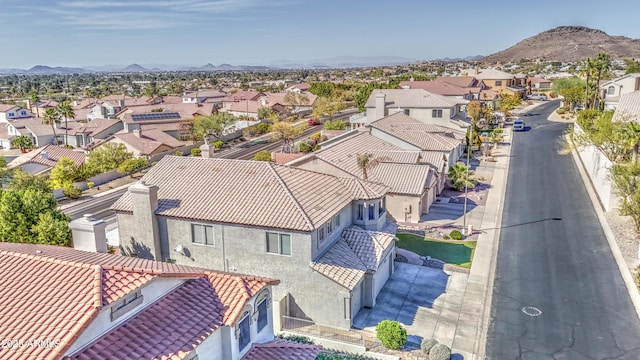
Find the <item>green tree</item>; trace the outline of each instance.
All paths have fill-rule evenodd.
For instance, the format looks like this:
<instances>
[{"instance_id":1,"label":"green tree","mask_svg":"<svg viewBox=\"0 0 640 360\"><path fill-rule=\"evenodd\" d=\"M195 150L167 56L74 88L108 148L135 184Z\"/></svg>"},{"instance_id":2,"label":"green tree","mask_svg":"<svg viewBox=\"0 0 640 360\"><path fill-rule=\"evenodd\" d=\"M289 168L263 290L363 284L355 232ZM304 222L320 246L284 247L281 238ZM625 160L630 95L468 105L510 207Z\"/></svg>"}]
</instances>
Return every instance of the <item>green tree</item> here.
<instances>
[{"instance_id":1,"label":"green tree","mask_svg":"<svg viewBox=\"0 0 640 360\"><path fill-rule=\"evenodd\" d=\"M640 162L635 162L628 164L615 164L611 169L611 177L617 193L620 197L621 200L620 211L623 215L631 216L634 222L636 232L640 232Z\"/></svg>"},{"instance_id":2,"label":"green tree","mask_svg":"<svg viewBox=\"0 0 640 360\"><path fill-rule=\"evenodd\" d=\"M17 191L29 189L34 189L40 192L46 193L50 192L49 181L43 177L35 175L31 175L23 171L18 168L13 170L13 176L11 181L8 185L8 190Z\"/></svg>"},{"instance_id":3,"label":"green tree","mask_svg":"<svg viewBox=\"0 0 640 360\"><path fill-rule=\"evenodd\" d=\"M106 172L115 169L126 160L132 158L133 154L129 152L124 144L112 143L107 143L90 152L87 159L86 166L90 169L90 173L96 174Z\"/></svg>"},{"instance_id":4,"label":"green tree","mask_svg":"<svg viewBox=\"0 0 640 360\"><path fill-rule=\"evenodd\" d=\"M13 146L18 148L22 151L26 151L24 150L29 149L33 146L33 143L30 137L25 135L22 135L17 137L12 141Z\"/></svg>"},{"instance_id":5,"label":"green tree","mask_svg":"<svg viewBox=\"0 0 640 360\"><path fill-rule=\"evenodd\" d=\"M627 140L627 144L632 150L632 162L635 163L638 161L638 155L640 144L640 124L636 122L630 122L623 125L623 132Z\"/></svg>"},{"instance_id":6,"label":"green tree","mask_svg":"<svg viewBox=\"0 0 640 360\"><path fill-rule=\"evenodd\" d=\"M467 166L461 162L457 162L449 168L448 175L453 187L458 191L462 191L466 187L471 188L475 188L475 179L470 176L474 173L470 170L468 179L467 176Z\"/></svg>"},{"instance_id":7,"label":"green tree","mask_svg":"<svg viewBox=\"0 0 640 360\"><path fill-rule=\"evenodd\" d=\"M262 106L258 108L257 113L258 119L267 119L272 120L277 119L278 115L277 112L270 108L265 106Z\"/></svg>"},{"instance_id":8,"label":"green tree","mask_svg":"<svg viewBox=\"0 0 640 360\"><path fill-rule=\"evenodd\" d=\"M640 73L640 62L629 59L625 59L624 61L626 66L626 69L625 74Z\"/></svg>"},{"instance_id":9,"label":"green tree","mask_svg":"<svg viewBox=\"0 0 640 360\"><path fill-rule=\"evenodd\" d=\"M222 135L224 130L231 124L235 123L236 119L233 115L225 112L215 113L209 116L197 116L194 122L194 130L198 137L201 138L212 136L216 139L219 139Z\"/></svg>"},{"instance_id":10,"label":"green tree","mask_svg":"<svg viewBox=\"0 0 640 360\"><path fill-rule=\"evenodd\" d=\"M374 155L370 153L356 153L356 163L362 174L362 178L365 180L368 180L369 171L370 171L374 168L379 164L389 160L389 158L384 156L380 157L374 157Z\"/></svg>"},{"instance_id":11,"label":"green tree","mask_svg":"<svg viewBox=\"0 0 640 360\"><path fill-rule=\"evenodd\" d=\"M60 115L57 110L58 109L53 108L49 108L45 110L45 113L42 120L42 123L46 125L51 125L51 126L53 133L54 140L56 145L58 144L58 141L55 129L56 125L60 123Z\"/></svg>"},{"instance_id":12,"label":"green tree","mask_svg":"<svg viewBox=\"0 0 640 360\"><path fill-rule=\"evenodd\" d=\"M580 75L585 77L586 81L584 88L585 95L584 100L585 107L589 107L589 93L590 81L593 75L594 71L594 60L590 58L587 58L581 62L581 68Z\"/></svg>"},{"instance_id":13,"label":"green tree","mask_svg":"<svg viewBox=\"0 0 640 360\"><path fill-rule=\"evenodd\" d=\"M45 244L64 246L70 246L71 232L69 226L69 219L64 215L60 213L51 211L38 214L38 219L37 223L33 225L31 229L36 243Z\"/></svg>"},{"instance_id":14,"label":"green tree","mask_svg":"<svg viewBox=\"0 0 640 360\"><path fill-rule=\"evenodd\" d=\"M570 107L573 109L577 103L579 103L583 97L584 88L579 86L573 86L575 87L563 88L558 94L563 96L565 102L569 103Z\"/></svg>"},{"instance_id":15,"label":"green tree","mask_svg":"<svg viewBox=\"0 0 640 360\"><path fill-rule=\"evenodd\" d=\"M40 100L40 98L37 92L32 92L29 98L31 104L36 110L36 117L40 117L39 114L39 110L38 103ZM30 111L32 110L30 109L29 109Z\"/></svg>"},{"instance_id":16,"label":"green tree","mask_svg":"<svg viewBox=\"0 0 640 360\"><path fill-rule=\"evenodd\" d=\"M585 81L577 77L572 77L570 78L560 78L553 81L552 86L552 91L556 94L560 94L563 89L573 87L580 86L583 90L586 84Z\"/></svg>"},{"instance_id":17,"label":"green tree","mask_svg":"<svg viewBox=\"0 0 640 360\"><path fill-rule=\"evenodd\" d=\"M301 105L306 105L309 103L309 99L307 95L303 93L293 92L294 91L289 91L285 94L284 99L285 105L289 107L293 113L297 113L298 107Z\"/></svg>"},{"instance_id":18,"label":"green tree","mask_svg":"<svg viewBox=\"0 0 640 360\"><path fill-rule=\"evenodd\" d=\"M70 184L78 180L79 171L77 167L72 159L68 157L61 157L57 162L55 166L51 171L50 180L51 184L51 188L55 189L62 188L67 184Z\"/></svg>"},{"instance_id":19,"label":"green tree","mask_svg":"<svg viewBox=\"0 0 640 360\"><path fill-rule=\"evenodd\" d=\"M346 104L341 98L335 97L328 98L326 97L319 97L314 104L312 112L312 116L316 118L329 117L331 120L337 112L344 110L346 108Z\"/></svg>"},{"instance_id":20,"label":"green tree","mask_svg":"<svg viewBox=\"0 0 640 360\"><path fill-rule=\"evenodd\" d=\"M309 92L320 97L328 97L332 96L336 87L336 83L325 81L320 82L314 82L310 84Z\"/></svg>"},{"instance_id":21,"label":"green tree","mask_svg":"<svg viewBox=\"0 0 640 360\"><path fill-rule=\"evenodd\" d=\"M117 172L127 174L131 177L133 177L133 173L147 166L149 161L145 158L131 158L133 159L128 159L123 162L117 167Z\"/></svg>"},{"instance_id":22,"label":"green tree","mask_svg":"<svg viewBox=\"0 0 640 360\"><path fill-rule=\"evenodd\" d=\"M500 100L498 106L499 111L504 112L505 116L509 116L510 112L515 108L521 104L521 99L518 94L500 93Z\"/></svg>"},{"instance_id":23,"label":"green tree","mask_svg":"<svg viewBox=\"0 0 640 360\"><path fill-rule=\"evenodd\" d=\"M65 147L68 146L68 120L70 119L74 119L75 117L75 113L72 107L68 101L64 101L64 102L59 103L56 109L58 114L64 118L65 134Z\"/></svg>"},{"instance_id":24,"label":"green tree","mask_svg":"<svg viewBox=\"0 0 640 360\"><path fill-rule=\"evenodd\" d=\"M273 134L274 140L283 140L283 144L282 151L285 152L288 145L294 140L298 137L302 135L307 126L306 124L294 125L290 123L282 121L280 121L273 124L270 129Z\"/></svg>"},{"instance_id":25,"label":"green tree","mask_svg":"<svg viewBox=\"0 0 640 360\"><path fill-rule=\"evenodd\" d=\"M600 52L594 60L593 66L594 72L593 72L596 82L595 86L596 90L600 88L600 83L606 73L611 70L611 60L609 55L604 52ZM592 104L592 108L595 108L597 102L600 96L600 91L594 91L592 97L593 97Z\"/></svg>"},{"instance_id":26,"label":"green tree","mask_svg":"<svg viewBox=\"0 0 640 360\"><path fill-rule=\"evenodd\" d=\"M264 161L269 162L272 160L272 156L271 152L267 150L263 150L258 152L254 155L253 160L258 161Z\"/></svg>"}]
</instances>

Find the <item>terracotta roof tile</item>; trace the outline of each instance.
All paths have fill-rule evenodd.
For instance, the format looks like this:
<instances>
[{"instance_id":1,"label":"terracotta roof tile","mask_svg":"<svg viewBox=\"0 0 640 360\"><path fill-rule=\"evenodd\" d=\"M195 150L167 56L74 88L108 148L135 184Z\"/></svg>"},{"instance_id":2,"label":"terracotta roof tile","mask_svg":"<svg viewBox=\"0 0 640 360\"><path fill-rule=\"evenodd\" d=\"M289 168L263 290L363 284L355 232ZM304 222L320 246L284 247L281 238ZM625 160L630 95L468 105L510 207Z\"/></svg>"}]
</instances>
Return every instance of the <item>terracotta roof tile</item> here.
<instances>
[{"instance_id":1,"label":"terracotta roof tile","mask_svg":"<svg viewBox=\"0 0 640 360\"><path fill-rule=\"evenodd\" d=\"M412 108L451 108L458 104L464 104L468 103L468 100L448 97L429 92L423 89L377 89L372 92L365 105L366 108L371 108L375 107L375 101L378 94L385 94L385 104L387 107Z\"/></svg>"},{"instance_id":2,"label":"terracotta roof tile","mask_svg":"<svg viewBox=\"0 0 640 360\"><path fill-rule=\"evenodd\" d=\"M464 139L465 135L463 131L456 130L442 126L431 124L426 124L402 113L395 113L373 122L369 126L385 132L397 138L416 146L425 151L451 151L457 147Z\"/></svg>"},{"instance_id":3,"label":"terracotta roof tile","mask_svg":"<svg viewBox=\"0 0 640 360\"><path fill-rule=\"evenodd\" d=\"M314 360L322 350L322 346L296 343L283 340L276 340L269 342L260 344L256 343L253 344L251 349L243 356L241 360Z\"/></svg>"},{"instance_id":4,"label":"terracotta roof tile","mask_svg":"<svg viewBox=\"0 0 640 360\"><path fill-rule=\"evenodd\" d=\"M640 122L640 91L635 91L621 95L618 105L614 113L613 121L636 122Z\"/></svg>"},{"instance_id":5,"label":"terracotta roof tile","mask_svg":"<svg viewBox=\"0 0 640 360\"><path fill-rule=\"evenodd\" d=\"M75 340L92 320L100 309L158 276L192 279L131 320L109 333L123 343L139 341L146 344L157 344L156 340L172 343L160 351L178 347L177 356L185 356L184 346L196 346L207 333L224 321L228 325L234 323L247 300L268 285L276 285L278 281L258 277L214 272L202 269L116 255L86 252L72 249L47 245L0 243L0 296L2 303L0 310L0 339L60 339L61 343L59 347L43 350L36 347L25 347L18 349L4 349L0 357L35 359L58 359ZM121 356L117 353L100 352L101 345L91 349L110 358L130 358L131 352ZM108 336L99 339L96 344L116 344ZM127 331L135 332L144 325L154 331L144 331L134 336ZM120 347L112 345L109 351L117 351ZM91 359L104 357L87 355ZM176 306L183 310L174 311ZM181 301L188 302L181 306ZM141 345L142 350L149 350Z\"/></svg>"},{"instance_id":6,"label":"terracotta roof tile","mask_svg":"<svg viewBox=\"0 0 640 360\"><path fill-rule=\"evenodd\" d=\"M310 231L314 230L355 199L381 198L389 189L378 184L338 177L266 162L185 157L166 156L147 172L142 179L145 183L159 186L157 215L216 222L240 224L303 231ZM117 211L132 212L130 192L126 192L111 208ZM174 206L178 200L181 206ZM218 206L207 206L214 203Z\"/></svg>"}]
</instances>

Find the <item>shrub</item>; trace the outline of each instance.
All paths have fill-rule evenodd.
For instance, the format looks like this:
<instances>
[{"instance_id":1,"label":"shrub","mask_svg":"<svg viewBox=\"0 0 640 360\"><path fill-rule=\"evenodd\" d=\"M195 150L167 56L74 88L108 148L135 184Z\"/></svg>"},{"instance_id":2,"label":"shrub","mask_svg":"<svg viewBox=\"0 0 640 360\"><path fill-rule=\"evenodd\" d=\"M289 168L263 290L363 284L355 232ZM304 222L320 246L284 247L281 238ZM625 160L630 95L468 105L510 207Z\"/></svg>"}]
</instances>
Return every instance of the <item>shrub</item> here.
<instances>
[{"instance_id":1,"label":"shrub","mask_svg":"<svg viewBox=\"0 0 640 360\"><path fill-rule=\"evenodd\" d=\"M565 113L567 111L563 108L560 108L556 110L557 114L560 114L561 115Z\"/></svg>"},{"instance_id":2,"label":"shrub","mask_svg":"<svg viewBox=\"0 0 640 360\"><path fill-rule=\"evenodd\" d=\"M252 125L244 129L243 130L243 136L246 137L253 137L265 134L269 132L270 126L268 123L259 123L261 124Z\"/></svg>"},{"instance_id":3,"label":"shrub","mask_svg":"<svg viewBox=\"0 0 640 360\"><path fill-rule=\"evenodd\" d=\"M126 160L121 164L117 168L117 172L127 174L131 176L137 171L147 166L148 164L148 159L142 158L135 158Z\"/></svg>"},{"instance_id":4,"label":"shrub","mask_svg":"<svg viewBox=\"0 0 640 360\"><path fill-rule=\"evenodd\" d=\"M181 151L176 151L175 154L175 156L182 156L185 154Z\"/></svg>"},{"instance_id":5,"label":"shrub","mask_svg":"<svg viewBox=\"0 0 640 360\"><path fill-rule=\"evenodd\" d=\"M436 345L430 350L429 355L429 359L432 360L450 360L451 356L451 351L449 347L443 344L439 344L437 345Z\"/></svg>"},{"instance_id":6,"label":"shrub","mask_svg":"<svg viewBox=\"0 0 640 360\"><path fill-rule=\"evenodd\" d=\"M303 153L310 153L313 149L313 147L305 142L300 142L299 145L299 151Z\"/></svg>"},{"instance_id":7,"label":"shrub","mask_svg":"<svg viewBox=\"0 0 640 360\"><path fill-rule=\"evenodd\" d=\"M462 233L458 230L452 230L449 235L451 239L458 240L462 240Z\"/></svg>"},{"instance_id":8,"label":"shrub","mask_svg":"<svg viewBox=\"0 0 640 360\"><path fill-rule=\"evenodd\" d=\"M308 138L310 139L317 143L320 142L321 136L322 138L321 132L317 132L313 134Z\"/></svg>"},{"instance_id":9,"label":"shrub","mask_svg":"<svg viewBox=\"0 0 640 360\"><path fill-rule=\"evenodd\" d=\"M278 338L285 340L302 344L307 344L312 345L314 344L313 340L312 340L307 337L299 335L279 335Z\"/></svg>"},{"instance_id":10,"label":"shrub","mask_svg":"<svg viewBox=\"0 0 640 360\"><path fill-rule=\"evenodd\" d=\"M82 193L82 189L79 187L70 183L66 183L68 184L65 184L62 191L65 196L71 199L76 199L80 197Z\"/></svg>"},{"instance_id":11,"label":"shrub","mask_svg":"<svg viewBox=\"0 0 640 360\"><path fill-rule=\"evenodd\" d=\"M217 140L211 144L217 149L221 149L223 147L224 143L225 142L221 140Z\"/></svg>"},{"instance_id":12,"label":"shrub","mask_svg":"<svg viewBox=\"0 0 640 360\"><path fill-rule=\"evenodd\" d=\"M272 156L271 151L265 150L257 152L254 156L253 159L253 160L260 161L270 161L272 160Z\"/></svg>"},{"instance_id":13,"label":"shrub","mask_svg":"<svg viewBox=\"0 0 640 360\"><path fill-rule=\"evenodd\" d=\"M428 338L430 339L422 339L421 344L421 348L424 353L429 354L430 350L435 346L439 344L438 341L432 338Z\"/></svg>"},{"instance_id":14,"label":"shrub","mask_svg":"<svg viewBox=\"0 0 640 360\"><path fill-rule=\"evenodd\" d=\"M443 239L445 240L449 240L450 238L450 236L445 234L444 236L443 234Z\"/></svg>"},{"instance_id":15,"label":"shrub","mask_svg":"<svg viewBox=\"0 0 640 360\"><path fill-rule=\"evenodd\" d=\"M88 183L87 181L87 186L90 190L91 189L95 186L95 183L90 181Z\"/></svg>"},{"instance_id":16,"label":"shrub","mask_svg":"<svg viewBox=\"0 0 640 360\"><path fill-rule=\"evenodd\" d=\"M376 334L377 338L381 341L382 345L389 349L398 349L403 346L407 339L407 334L406 330L399 322L395 321L387 320L383 320L377 324L376 329Z\"/></svg>"},{"instance_id":17,"label":"shrub","mask_svg":"<svg viewBox=\"0 0 640 360\"><path fill-rule=\"evenodd\" d=\"M191 155L194 156L201 156L201 149L199 148L192 148L191 151Z\"/></svg>"},{"instance_id":18,"label":"shrub","mask_svg":"<svg viewBox=\"0 0 640 360\"><path fill-rule=\"evenodd\" d=\"M344 121L340 120L336 120L332 121L326 121L323 126L325 130L344 130L347 125L348 124Z\"/></svg>"}]
</instances>

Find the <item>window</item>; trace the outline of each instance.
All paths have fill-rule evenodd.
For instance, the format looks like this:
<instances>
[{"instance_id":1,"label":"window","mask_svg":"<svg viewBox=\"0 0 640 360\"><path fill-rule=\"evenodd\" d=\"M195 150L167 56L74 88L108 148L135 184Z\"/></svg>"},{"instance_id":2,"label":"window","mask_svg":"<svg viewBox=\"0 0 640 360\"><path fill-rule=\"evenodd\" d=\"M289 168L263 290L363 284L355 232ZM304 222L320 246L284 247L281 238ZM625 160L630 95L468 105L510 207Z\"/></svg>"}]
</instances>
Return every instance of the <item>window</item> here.
<instances>
[{"instance_id":1,"label":"window","mask_svg":"<svg viewBox=\"0 0 640 360\"><path fill-rule=\"evenodd\" d=\"M379 215L383 214L385 210L384 203L384 199L381 199L379 202L378 207L379 205Z\"/></svg>"},{"instance_id":2,"label":"window","mask_svg":"<svg viewBox=\"0 0 640 360\"><path fill-rule=\"evenodd\" d=\"M197 224L192 224L192 242L197 244L210 245L214 245L213 230L213 226Z\"/></svg>"},{"instance_id":3,"label":"window","mask_svg":"<svg viewBox=\"0 0 640 360\"><path fill-rule=\"evenodd\" d=\"M358 207L357 220L364 220L364 205L362 204L358 204Z\"/></svg>"},{"instance_id":4,"label":"window","mask_svg":"<svg viewBox=\"0 0 640 360\"><path fill-rule=\"evenodd\" d=\"M257 324L258 332L259 332L264 328L265 328L268 323L267 302L268 297L265 297L258 305L257 310L258 308L258 315Z\"/></svg>"},{"instance_id":5,"label":"window","mask_svg":"<svg viewBox=\"0 0 640 360\"><path fill-rule=\"evenodd\" d=\"M142 293L138 290L126 296L121 300L111 307L111 320L113 321L120 317L139 305L143 303L143 298Z\"/></svg>"},{"instance_id":6,"label":"window","mask_svg":"<svg viewBox=\"0 0 640 360\"><path fill-rule=\"evenodd\" d=\"M21 115L24 116L27 114L26 111L21 111Z\"/></svg>"},{"instance_id":7,"label":"window","mask_svg":"<svg viewBox=\"0 0 640 360\"><path fill-rule=\"evenodd\" d=\"M334 226L333 219L330 219L326 225L327 233L327 234L331 234L334 230Z\"/></svg>"},{"instance_id":8,"label":"window","mask_svg":"<svg viewBox=\"0 0 640 360\"><path fill-rule=\"evenodd\" d=\"M334 217L335 228L337 228L335 229L339 228L340 224L340 214L339 214Z\"/></svg>"},{"instance_id":9,"label":"window","mask_svg":"<svg viewBox=\"0 0 640 360\"><path fill-rule=\"evenodd\" d=\"M248 311L240 322L239 322L238 326L239 336L238 334L239 342L239 351L241 352L250 342L250 317Z\"/></svg>"},{"instance_id":10,"label":"window","mask_svg":"<svg viewBox=\"0 0 640 360\"><path fill-rule=\"evenodd\" d=\"M440 109L435 109L433 110L432 111L432 117L435 118L442 118L442 110Z\"/></svg>"},{"instance_id":11,"label":"window","mask_svg":"<svg viewBox=\"0 0 640 360\"><path fill-rule=\"evenodd\" d=\"M12 112L10 113L9 114L10 117L12 117L16 115Z\"/></svg>"},{"instance_id":12,"label":"window","mask_svg":"<svg viewBox=\"0 0 640 360\"><path fill-rule=\"evenodd\" d=\"M374 204L370 204L369 209L369 217L368 215L369 220L374 220L375 218L375 206Z\"/></svg>"},{"instance_id":13,"label":"window","mask_svg":"<svg viewBox=\"0 0 640 360\"><path fill-rule=\"evenodd\" d=\"M320 243L324 241L325 237L325 231L324 226L321 226L318 230L318 242Z\"/></svg>"},{"instance_id":14,"label":"window","mask_svg":"<svg viewBox=\"0 0 640 360\"><path fill-rule=\"evenodd\" d=\"M614 86L609 86L607 90L607 95L613 95L615 94L615 90Z\"/></svg>"},{"instance_id":15,"label":"window","mask_svg":"<svg viewBox=\"0 0 640 360\"><path fill-rule=\"evenodd\" d=\"M500 80L496 80L495 82L495 86L502 86L502 81Z\"/></svg>"},{"instance_id":16,"label":"window","mask_svg":"<svg viewBox=\"0 0 640 360\"><path fill-rule=\"evenodd\" d=\"M283 234L273 233L267 232L267 252L269 253L285 255L291 255L291 242L289 234Z\"/></svg>"}]
</instances>

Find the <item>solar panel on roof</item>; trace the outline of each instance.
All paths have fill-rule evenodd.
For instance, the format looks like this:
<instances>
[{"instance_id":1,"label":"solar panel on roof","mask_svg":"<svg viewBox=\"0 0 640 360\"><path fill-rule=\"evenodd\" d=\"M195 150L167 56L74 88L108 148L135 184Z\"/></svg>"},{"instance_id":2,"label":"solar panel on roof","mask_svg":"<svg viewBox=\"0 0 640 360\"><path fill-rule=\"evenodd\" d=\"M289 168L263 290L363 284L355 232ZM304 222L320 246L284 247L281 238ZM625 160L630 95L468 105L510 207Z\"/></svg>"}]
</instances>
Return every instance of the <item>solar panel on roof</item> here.
<instances>
[{"instance_id":1,"label":"solar panel on roof","mask_svg":"<svg viewBox=\"0 0 640 360\"><path fill-rule=\"evenodd\" d=\"M154 120L175 119L179 119L181 118L179 113L177 112L158 112L156 113L134 114L131 115L131 119L135 121Z\"/></svg>"}]
</instances>

